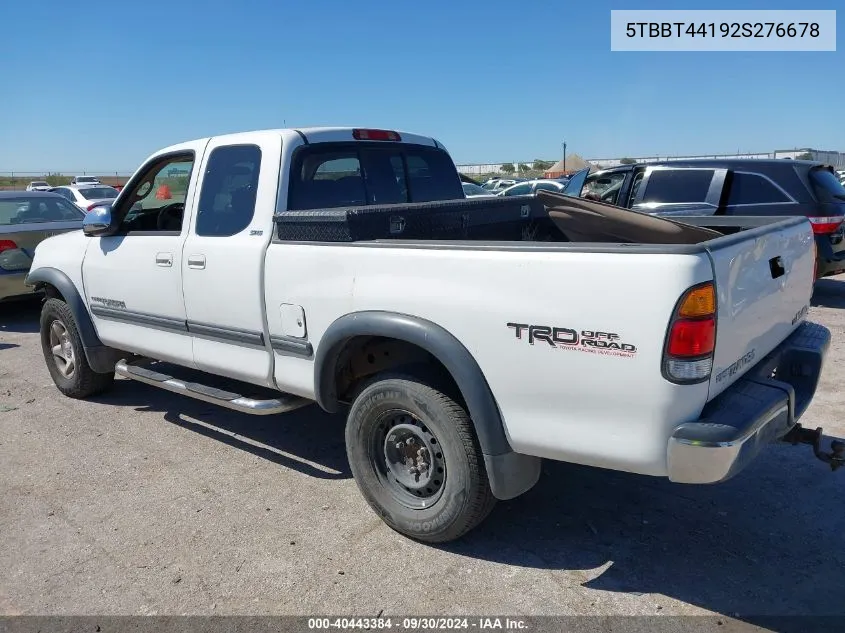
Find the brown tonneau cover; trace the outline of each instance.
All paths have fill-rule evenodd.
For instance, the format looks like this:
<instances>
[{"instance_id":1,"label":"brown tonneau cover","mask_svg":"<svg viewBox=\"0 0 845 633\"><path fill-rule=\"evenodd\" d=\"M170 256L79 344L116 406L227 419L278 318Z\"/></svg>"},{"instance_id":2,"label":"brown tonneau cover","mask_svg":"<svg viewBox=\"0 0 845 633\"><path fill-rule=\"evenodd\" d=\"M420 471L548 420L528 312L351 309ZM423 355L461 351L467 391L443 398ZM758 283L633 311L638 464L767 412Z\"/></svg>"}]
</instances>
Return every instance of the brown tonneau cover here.
<instances>
[{"instance_id":1,"label":"brown tonneau cover","mask_svg":"<svg viewBox=\"0 0 845 633\"><path fill-rule=\"evenodd\" d=\"M652 216L609 204L542 190L537 192L537 196L546 206L550 220L573 242L619 242L653 244L696 244L721 237L722 233L709 229L690 225L664 218Z\"/></svg>"}]
</instances>

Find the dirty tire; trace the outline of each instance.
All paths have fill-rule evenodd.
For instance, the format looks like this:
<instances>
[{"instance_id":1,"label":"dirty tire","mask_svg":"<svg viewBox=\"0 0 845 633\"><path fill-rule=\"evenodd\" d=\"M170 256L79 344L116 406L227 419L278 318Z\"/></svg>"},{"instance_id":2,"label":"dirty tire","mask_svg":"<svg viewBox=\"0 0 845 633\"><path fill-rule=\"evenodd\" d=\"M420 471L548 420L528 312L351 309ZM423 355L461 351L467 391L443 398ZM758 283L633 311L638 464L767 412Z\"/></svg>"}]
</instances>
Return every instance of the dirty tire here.
<instances>
[{"instance_id":1,"label":"dirty tire","mask_svg":"<svg viewBox=\"0 0 845 633\"><path fill-rule=\"evenodd\" d=\"M40 320L40 335L42 350L48 370L56 386L62 394L69 397L80 399L102 393L111 387L114 381L114 373L105 374L94 372L88 363L73 315L67 304L60 299L50 298L43 304ZM72 370L64 374L60 366L67 366L67 362L57 358L53 351L57 338L66 341L72 351ZM62 337L55 334L64 331ZM54 337L51 342L51 329ZM67 347L64 352L67 356Z\"/></svg>"},{"instance_id":2,"label":"dirty tire","mask_svg":"<svg viewBox=\"0 0 845 633\"><path fill-rule=\"evenodd\" d=\"M387 372L375 377L359 392L349 411L346 427L346 447L351 470L360 491L373 510L393 529L413 539L430 543L441 543L458 539L483 521L497 502L490 489L481 451L469 415L454 399L412 375ZM391 462L392 438L404 447L404 437L412 439L414 447L426 445L431 465L424 468L432 487L421 490L408 488L393 476L399 459ZM411 486L422 485L411 476ZM422 494L425 498L417 499L415 494Z\"/></svg>"}]
</instances>

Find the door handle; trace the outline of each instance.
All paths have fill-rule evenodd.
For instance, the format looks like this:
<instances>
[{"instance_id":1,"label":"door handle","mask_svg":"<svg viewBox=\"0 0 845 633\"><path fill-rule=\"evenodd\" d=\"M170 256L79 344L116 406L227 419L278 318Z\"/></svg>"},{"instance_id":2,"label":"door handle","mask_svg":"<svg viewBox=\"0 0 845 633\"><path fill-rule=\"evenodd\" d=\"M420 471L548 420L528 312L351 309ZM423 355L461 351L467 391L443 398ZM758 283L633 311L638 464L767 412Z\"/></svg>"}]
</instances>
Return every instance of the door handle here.
<instances>
[{"instance_id":1,"label":"door handle","mask_svg":"<svg viewBox=\"0 0 845 633\"><path fill-rule=\"evenodd\" d=\"M168 267L172 266L173 261L173 257L172 253L166 253L162 252L156 254L155 262L159 266Z\"/></svg>"},{"instance_id":2,"label":"door handle","mask_svg":"<svg viewBox=\"0 0 845 633\"><path fill-rule=\"evenodd\" d=\"M190 255L187 260L189 268L196 269L204 269L206 264L206 260L205 256L200 254L201 255Z\"/></svg>"}]
</instances>

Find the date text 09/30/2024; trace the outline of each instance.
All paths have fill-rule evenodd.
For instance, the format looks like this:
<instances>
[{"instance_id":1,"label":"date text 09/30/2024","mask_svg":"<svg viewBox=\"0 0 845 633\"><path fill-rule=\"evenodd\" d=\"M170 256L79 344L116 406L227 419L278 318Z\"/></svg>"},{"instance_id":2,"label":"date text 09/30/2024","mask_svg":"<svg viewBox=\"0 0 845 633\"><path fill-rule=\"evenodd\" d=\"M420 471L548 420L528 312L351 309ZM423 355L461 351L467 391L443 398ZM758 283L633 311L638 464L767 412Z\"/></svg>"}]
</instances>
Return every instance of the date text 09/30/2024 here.
<instances>
[{"instance_id":1,"label":"date text 09/30/2024","mask_svg":"<svg viewBox=\"0 0 845 633\"><path fill-rule=\"evenodd\" d=\"M317 617L308 619L308 630L351 630L355 629L374 630L421 631L456 630L524 630L529 628L526 621L518 618L502 617L483 617L403 617L399 618L383 617L356 617L345 618L331 617L321 618Z\"/></svg>"}]
</instances>

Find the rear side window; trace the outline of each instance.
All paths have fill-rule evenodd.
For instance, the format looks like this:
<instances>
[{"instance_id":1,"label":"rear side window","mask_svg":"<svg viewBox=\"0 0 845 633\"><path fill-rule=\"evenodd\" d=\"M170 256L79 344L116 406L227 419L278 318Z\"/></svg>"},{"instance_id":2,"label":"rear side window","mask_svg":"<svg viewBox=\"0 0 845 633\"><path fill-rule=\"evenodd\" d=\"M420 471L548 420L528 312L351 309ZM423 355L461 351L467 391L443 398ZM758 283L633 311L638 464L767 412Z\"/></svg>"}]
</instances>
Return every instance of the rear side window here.
<instances>
[{"instance_id":1,"label":"rear side window","mask_svg":"<svg viewBox=\"0 0 845 633\"><path fill-rule=\"evenodd\" d=\"M655 203L670 204L703 202L707 200L707 196L714 174L714 170L702 169L655 169L649 176L641 203Z\"/></svg>"},{"instance_id":2,"label":"rear side window","mask_svg":"<svg viewBox=\"0 0 845 633\"><path fill-rule=\"evenodd\" d=\"M819 202L845 202L845 186L837 179L835 174L830 170L823 167L812 169L809 175L814 191Z\"/></svg>"},{"instance_id":3,"label":"rear side window","mask_svg":"<svg viewBox=\"0 0 845 633\"><path fill-rule=\"evenodd\" d=\"M732 179L729 196L727 202L727 206L754 204L791 202L788 196L766 178L757 174L739 172L735 172Z\"/></svg>"},{"instance_id":4,"label":"rear side window","mask_svg":"<svg viewBox=\"0 0 845 633\"><path fill-rule=\"evenodd\" d=\"M358 143L342 146L308 147L299 151L292 168L288 209L297 210L432 201L464 198L462 184L453 163L447 154L441 150L410 145L388 146Z\"/></svg>"},{"instance_id":5,"label":"rear side window","mask_svg":"<svg viewBox=\"0 0 845 633\"><path fill-rule=\"evenodd\" d=\"M254 145L234 145L215 148L210 155L206 168L200 195L196 225L196 234L202 236L218 236L223 237L235 235L247 227L251 222L254 214L257 188L261 158L261 149Z\"/></svg>"}]
</instances>

